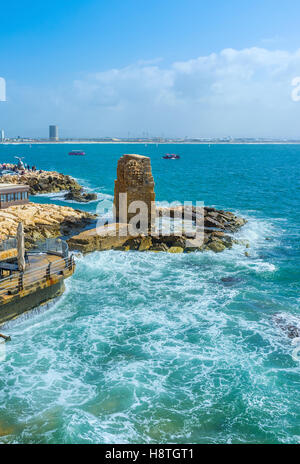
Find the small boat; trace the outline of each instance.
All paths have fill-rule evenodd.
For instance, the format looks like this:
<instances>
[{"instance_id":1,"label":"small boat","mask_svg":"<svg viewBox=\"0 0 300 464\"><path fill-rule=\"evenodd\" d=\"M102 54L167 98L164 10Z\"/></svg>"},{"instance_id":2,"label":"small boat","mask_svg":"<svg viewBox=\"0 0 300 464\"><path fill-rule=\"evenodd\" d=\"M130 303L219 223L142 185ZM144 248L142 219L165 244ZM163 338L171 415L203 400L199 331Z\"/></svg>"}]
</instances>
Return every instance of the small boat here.
<instances>
[{"instance_id":1,"label":"small boat","mask_svg":"<svg viewBox=\"0 0 300 464\"><path fill-rule=\"evenodd\" d=\"M167 155L163 156L163 159L180 159L180 156L175 154L165 154Z\"/></svg>"},{"instance_id":2,"label":"small boat","mask_svg":"<svg viewBox=\"0 0 300 464\"><path fill-rule=\"evenodd\" d=\"M69 155L72 156L84 156L86 153L84 151L72 150L70 153L69 151Z\"/></svg>"}]
</instances>

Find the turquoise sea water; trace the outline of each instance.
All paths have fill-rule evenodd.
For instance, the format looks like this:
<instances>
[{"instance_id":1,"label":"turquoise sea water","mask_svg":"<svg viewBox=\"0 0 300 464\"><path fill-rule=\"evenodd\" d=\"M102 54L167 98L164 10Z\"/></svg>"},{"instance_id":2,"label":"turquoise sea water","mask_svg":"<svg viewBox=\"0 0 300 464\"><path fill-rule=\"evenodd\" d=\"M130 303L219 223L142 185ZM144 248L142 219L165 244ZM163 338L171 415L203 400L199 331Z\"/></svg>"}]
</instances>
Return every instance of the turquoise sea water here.
<instances>
[{"instance_id":1,"label":"turquoise sea water","mask_svg":"<svg viewBox=\"0 0 300 464\"><path fill-rule=\"evenodd\" d=\"M300 443L300 363L292 359L293 348L290 338L275 324L274 315L278 314L300 327L299 303L300 253L299 185L300 145L253 146L237 145L184 145L180 146L130 145L85 145L86 157L68 157L67 152L79 146L34 146L0 146L0 161L13 161L13 155L23 154L28 163L44 169L52 169L72 175L87 187L99 193L99 198L112 198L118 158L126 152L150 155L158 201L191 200L234 211L247 218L249 223L238 234L250 241L249 258L244 255L245 247L237 246L220 254L196 253L179 255L108 251L77 257L76 274L66 282L67 290L63 297L47 310L10 323L4 331L13 337L7 346L6 360L0 363L0 442L33 443ZM86 205L63 203L58 196L35 197L35 201L65 204L94 212L97 203ZM180 153L181 159L177 161L161 160L165 152ZM227 277L233 278L231 282L222 282Z\"/></svg>"}]
</instances>

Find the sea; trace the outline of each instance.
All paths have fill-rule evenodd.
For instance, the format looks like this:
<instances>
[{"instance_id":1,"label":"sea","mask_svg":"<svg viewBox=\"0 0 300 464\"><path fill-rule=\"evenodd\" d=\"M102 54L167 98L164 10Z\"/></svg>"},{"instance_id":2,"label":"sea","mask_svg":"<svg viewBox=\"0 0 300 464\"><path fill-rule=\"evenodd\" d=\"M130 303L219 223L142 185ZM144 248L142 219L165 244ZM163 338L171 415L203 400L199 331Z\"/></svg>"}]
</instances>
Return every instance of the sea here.
<instances>
[{"instance_id":1,"label":"sea","mask_svg":"<svg viewBox=\"0 0 300 464\"><path fill-rule=\"evenodd\" d=\"M198 252L183 254L125 252L115 251L95 252L84 256L76 254L76 272L66 283L66 292L60 299L6 325L1 331L11 336L12 340L1 348L0 365L0 443L210 443L300 443L300 339L290 339L286 327L300 328L300 245L300 185L300 145L196 145L115 144L57 145L0 145L0 162L13 162L15 156L23 156L25 162L40 169L54 170L73 176L88 190L98 193L98 201L87 204L65 202L62 195L54 194L31 197L34 202L58 204L95 212L99 201L112 199L118 158L126 153L137 153L151 157L157 202L203 201L205 205L231 211L247 219L247 223L236 236L250 242L250 249L238 244L222 253ZM87 155L82 157L67 156L71 149L83 149ZM167 153L180 154L180 160L165 160L161 157Z\"/></svg>"}]
</instances>

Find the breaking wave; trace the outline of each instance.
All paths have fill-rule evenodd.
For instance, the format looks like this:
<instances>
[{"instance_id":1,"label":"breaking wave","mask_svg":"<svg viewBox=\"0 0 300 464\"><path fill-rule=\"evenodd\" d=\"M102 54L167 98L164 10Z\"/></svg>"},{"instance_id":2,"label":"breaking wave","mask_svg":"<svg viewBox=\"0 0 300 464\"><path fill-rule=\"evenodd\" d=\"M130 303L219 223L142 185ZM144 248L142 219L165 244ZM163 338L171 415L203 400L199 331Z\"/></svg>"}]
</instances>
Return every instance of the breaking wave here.
<instances>
[{"instance_id":1,"label":"breaking wave","mask_svg":"<svg viewBox=\"0 0 300 464\"><path fill-rule=\"evenodd\" d=\"M251 442L247 424L249 424L257 442L297 442L295 407L294 373L300 367L291 359L291 343L270 317L282 307L271 294L266 298L265 287L257 291L257 281L267 283L270 275L276 273L277 268L272 261L272 250L280 239L279 230L271 224L250 220L238 238L250 240L249 258L244 255L244 245L237 245L221 254L195 253L181 255L110 251L86 255L76 254L77 272L67 283L68 292L47 311L38 313L10 327L12 339L0 382L0 401L7 409L12 400L17 407L5 417L10 431L4 441L31 442L34 435L34 442L107 443L162 442L206 442L210 443ZM289 389L282 383L288 368L290 373Z\"/></svg>"},{"instance_id":2,"label":"breaking wave","mask_svg":"<svg viewBox=\"0 0 300 464\"><path fill-rule=\"evenodd\" d=\"M140 146L138 152L151 155L157 199L188 199L205 198L206 204L231 210L248 219L248 223L235 236L240 242L218 255L212 252L180 254L109 251L87 255L76 254L76 274L66 281L67 293L45 311L40 310L14 322L6 330L13 340L6 344L6 358L0 365L0 442L16 443L300 443L299 425L300 407L299 377L300 364L293 355L299 327L299 195L296 170L299 160L299 146L230 146L178 145L167 150L180 150L181 162L167 163L161 160L162 153L154 146ZM48 170L52 166L75 177L88 176L87 182L78 178L81 184L102 195L112 192L117 160L126 150L121 145L89 146L86 160L70 160L59 147L44 147L31 148L31 162Z\"/></svg>"}]
</instances>

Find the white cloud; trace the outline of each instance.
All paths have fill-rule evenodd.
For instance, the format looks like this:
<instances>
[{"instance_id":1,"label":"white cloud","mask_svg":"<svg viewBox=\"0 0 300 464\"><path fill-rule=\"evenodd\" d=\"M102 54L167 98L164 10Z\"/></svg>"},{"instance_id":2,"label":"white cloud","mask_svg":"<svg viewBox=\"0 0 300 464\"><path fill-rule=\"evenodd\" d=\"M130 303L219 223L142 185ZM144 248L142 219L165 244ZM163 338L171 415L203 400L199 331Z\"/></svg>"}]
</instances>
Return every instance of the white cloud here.
<instances>
[{"instance_id":1,"label":"white cloud","mask_svg":"<svg viewBox=\"0 0 300 464\"><path fill-rule=\"evenodd\" d=\"M53 89L47 107L42 105L45 123L58 114L56 121L63 127L68 128L68 135L127 135L128 131L136 135L146 130L153 134L185 135L194 136L233 135L256 136L300 136L299 120L300 105L291 99L291 80L300 75L300 49L294 52L282 51L272 51L262 48L254 47L242 50L226 49L220 52L194 59L174 63L165 68L160 60L141 62L122 68L109 70L87 75L76 81L67 89L57 89L57 98L53 99Z\"/></svg>"}]
</instances>

